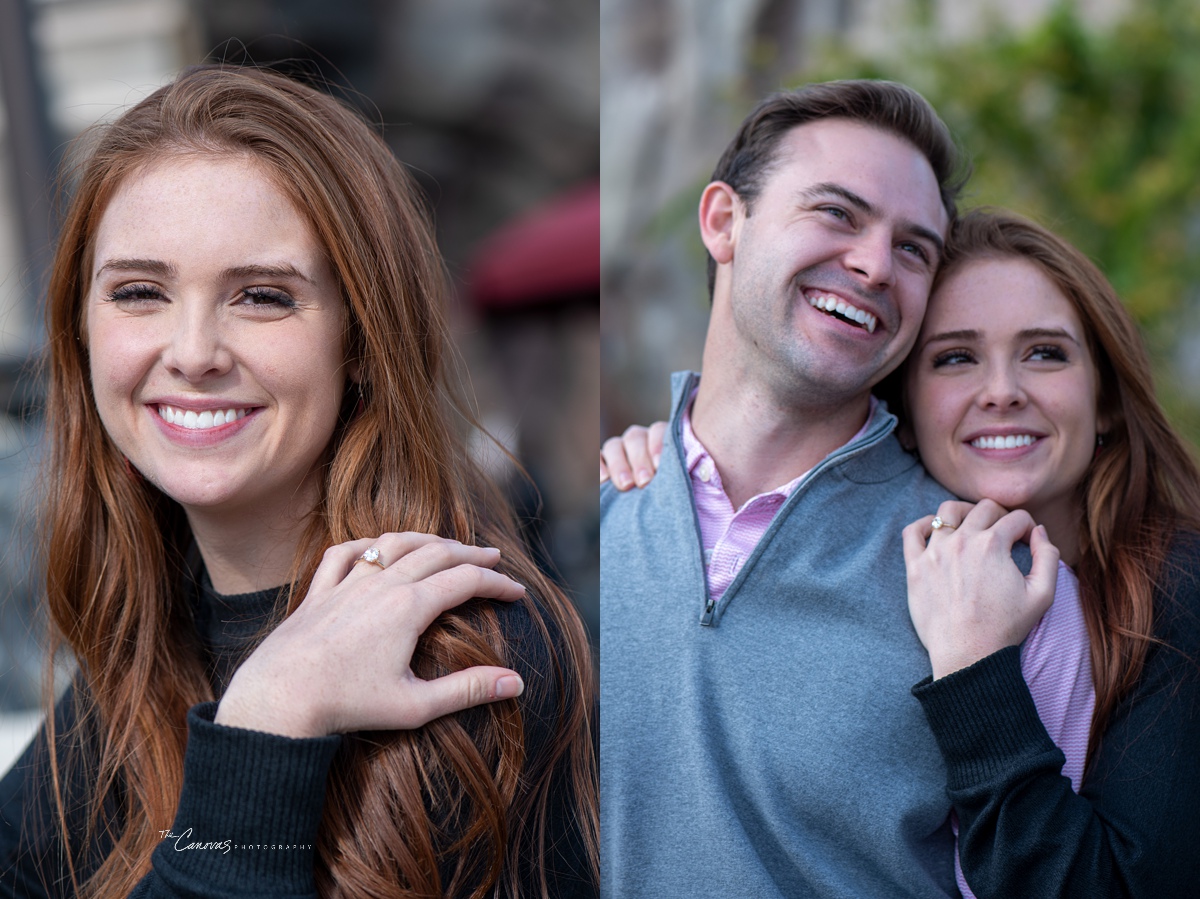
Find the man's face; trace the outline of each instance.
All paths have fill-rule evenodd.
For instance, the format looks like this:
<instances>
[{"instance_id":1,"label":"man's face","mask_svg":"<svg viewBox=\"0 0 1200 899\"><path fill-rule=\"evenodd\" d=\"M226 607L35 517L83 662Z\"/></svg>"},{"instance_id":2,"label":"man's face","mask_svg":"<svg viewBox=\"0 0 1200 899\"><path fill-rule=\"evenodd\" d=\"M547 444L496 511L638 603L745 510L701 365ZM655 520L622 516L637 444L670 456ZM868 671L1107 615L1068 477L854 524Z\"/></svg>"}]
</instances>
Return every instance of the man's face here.
<instances>
[{"instance_id":1,"label":"man's face","mask_svg":"<svg viewBox=\"0 0 1200 899\"><path fill-rule=\"evenodd\" d=\"M831 403L857 398L898 365L913 345L922 320L948 223L935 176L926 158L911 144L888 132L848 120L829 119L796 127L782 139L750 213L735 195L729 229L729 261L718 274L713 316L729 316L736 336L728 346L739 355L743 374L806 402Z\"/></svg>"}]
</instances>

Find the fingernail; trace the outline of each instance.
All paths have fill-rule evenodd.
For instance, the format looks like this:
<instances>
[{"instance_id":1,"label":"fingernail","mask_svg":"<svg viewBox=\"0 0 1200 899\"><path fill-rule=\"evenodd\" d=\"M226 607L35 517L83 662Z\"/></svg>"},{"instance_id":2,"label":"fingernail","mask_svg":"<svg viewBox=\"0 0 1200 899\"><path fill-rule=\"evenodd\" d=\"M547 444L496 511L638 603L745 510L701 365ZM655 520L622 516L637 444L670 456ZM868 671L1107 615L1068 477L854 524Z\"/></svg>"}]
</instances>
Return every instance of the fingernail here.
<instances>
[{"instance_id":1,"label":"fingernail","mask_svg":"<svg viewBox=\"0 0 1200 899\"><path fill-rule=\"evenodd\" d=\"M651 479L651 475L649 471L643 468L638 470L636 477L637 483L639 487L644 487Z\"/></svg>"},{"instance_id":2,"label":"fingernail","mask_svg":"<svg viewBox=\"0 0 1200 899\"><path fill-rule=\"evenodd\" d=\"M659 467L661 459L661 454L655 454L652 458L654 465L656 469Z\"/></svg>"},{"instance_id":3,"label":"fingernail","mask_svg":"<svg viewBox=\"0 0 1200 899\"><path fill-rule=\"evenodd\" d=\"M522 679L516 675L508 675L498 679L495 684L495 696L499 699L519 697L523 692L524 686Z\"/></svg>"},{"instance_id":4,"label":"fingernail","mask_svg":"<svg viewBox=\"0 0 1200 899\"><path fill-rule=\"evenodd\" d=\"M621 473L617 479L617 487L623 490L627 489L633 484L632 479L628 473Z\"/></svg>"}]
</instances>

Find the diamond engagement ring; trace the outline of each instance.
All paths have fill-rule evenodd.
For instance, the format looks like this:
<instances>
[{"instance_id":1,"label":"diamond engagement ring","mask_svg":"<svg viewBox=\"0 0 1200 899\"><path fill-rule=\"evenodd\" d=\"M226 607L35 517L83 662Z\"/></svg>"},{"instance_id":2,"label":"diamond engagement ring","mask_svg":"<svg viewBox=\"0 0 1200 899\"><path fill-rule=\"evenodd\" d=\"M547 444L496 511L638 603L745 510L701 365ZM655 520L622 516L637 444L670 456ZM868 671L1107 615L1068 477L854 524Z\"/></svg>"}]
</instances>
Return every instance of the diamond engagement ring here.
<instances>
[{"instance_id":1,"label":"diamond engagement ring","mask_svg":"<svg viewBox=\"0 0 1200 899\"><path fill-rule=\"evenodd\" d=\"M944 528L953 530L956 526L949 523L942 519L940 515L934 517L933 521L931 523L932 530L938 530Z\"/></svg>"},{"instance_id":2,"label":"diamond engagement ring","mask_svg":"<svg viewBox=\"0 0 1200 899\"><path fill-rule=\"evenodd\" d=\"M380 560L380 550L376 547L369 547L354 563L365 562L375 565L383 571L386 567Z\"/></svg>"}]
</instances>

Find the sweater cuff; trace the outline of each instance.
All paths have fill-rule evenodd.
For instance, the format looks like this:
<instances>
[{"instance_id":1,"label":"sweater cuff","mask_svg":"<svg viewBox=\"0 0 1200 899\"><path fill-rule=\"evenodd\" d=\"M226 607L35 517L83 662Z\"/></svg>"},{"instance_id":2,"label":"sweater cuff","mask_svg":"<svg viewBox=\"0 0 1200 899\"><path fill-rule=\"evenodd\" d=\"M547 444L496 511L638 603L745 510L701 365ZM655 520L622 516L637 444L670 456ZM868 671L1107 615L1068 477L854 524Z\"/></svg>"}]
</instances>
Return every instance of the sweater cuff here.
<instances>
[{"instance_id":1,"label":"sweater cuff","mask_svg":"<svg viewBox=\"0 0 1200 899\"><path fill-rule=\"evenodd\" d=\"M190 895L200 886L220 895L315 896L314 846L321 817L328 770L341 743L341 736L299 739L214 724L217 703L203 703L189 710L183 787L175 823L154 852L155 873L182 895Z\"/></svg>"},{"instance_id":2,"label":"sweater cuff","mask_svg":"<svg viewBox=\"0 0 1200 899\"><path fill-rule=\"evenodd\" d=\"M937 680L926 678L911 689L920 703L947 765L948 787L952 791L991 781L1010 773L1015 758L1031 759L1060 751L1050 738L1040 718L1022 673L1019 646L1010 646L990 655L972 665Z\"/></svg>"}]
</instances>

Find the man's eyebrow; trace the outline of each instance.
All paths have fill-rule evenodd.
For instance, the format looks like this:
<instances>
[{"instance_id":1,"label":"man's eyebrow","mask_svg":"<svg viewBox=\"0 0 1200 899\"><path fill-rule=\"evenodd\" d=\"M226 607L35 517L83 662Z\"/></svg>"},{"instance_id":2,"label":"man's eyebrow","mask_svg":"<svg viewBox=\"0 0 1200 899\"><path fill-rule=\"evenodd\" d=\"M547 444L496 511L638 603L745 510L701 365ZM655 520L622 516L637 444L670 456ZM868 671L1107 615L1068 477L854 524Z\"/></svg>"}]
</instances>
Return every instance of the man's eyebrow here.
<instances>
[{"instance_id":1,"label":"man's eyebrow","mask_svg":"<svg viewBox=\"0 0 1200 899\"><path fill-rule=\"evenodd\" d=\"M877 215L877 208L864 198L845 187L834 182L823 182L805 188L801 193L802 198L808 200L818 199L823 196L833 195L838 196L868 215Z\"/></svg>"},{"instance_id":2,"label":"man's eyebrow","mask_svg":"<svg viewBox=\"0 0 1200 899\"><path fill-rule=\"evenodd\" d=\"M825 196L833 195L841 198L869 216L878 216L878 210L873 204L858 194L835 182L822 182L804 189L801 193L802 198L810 201ZM902 224L904 229L913 235L929 242L933 245L939 257L944 256L944 240L938 233L918 223L906 221Z\"/></svg>"}]
</instances>

